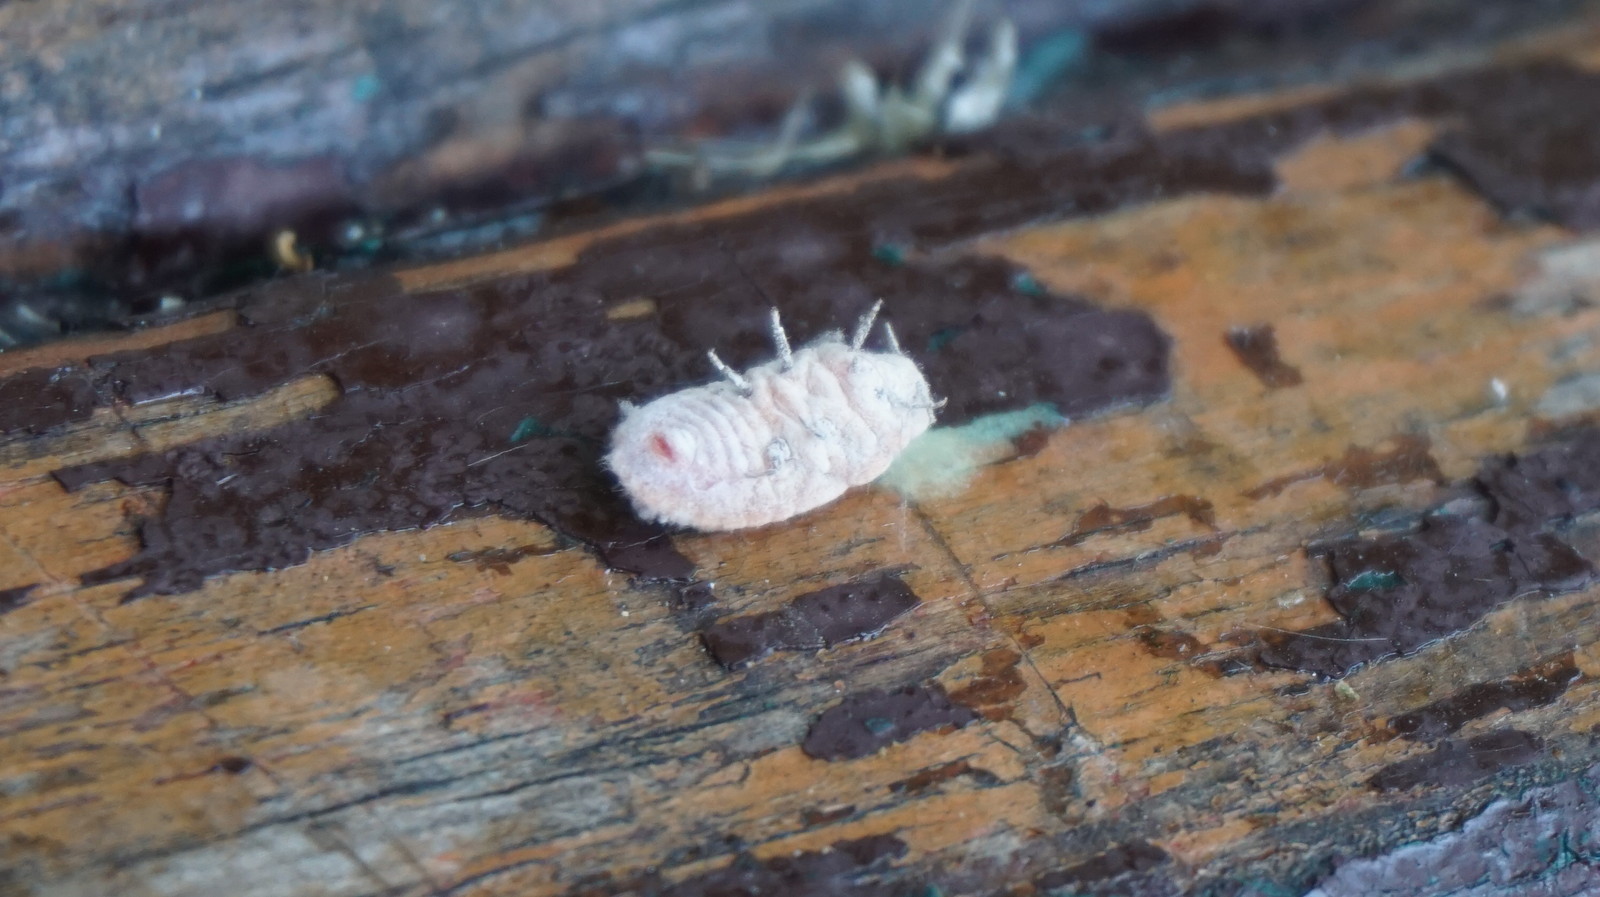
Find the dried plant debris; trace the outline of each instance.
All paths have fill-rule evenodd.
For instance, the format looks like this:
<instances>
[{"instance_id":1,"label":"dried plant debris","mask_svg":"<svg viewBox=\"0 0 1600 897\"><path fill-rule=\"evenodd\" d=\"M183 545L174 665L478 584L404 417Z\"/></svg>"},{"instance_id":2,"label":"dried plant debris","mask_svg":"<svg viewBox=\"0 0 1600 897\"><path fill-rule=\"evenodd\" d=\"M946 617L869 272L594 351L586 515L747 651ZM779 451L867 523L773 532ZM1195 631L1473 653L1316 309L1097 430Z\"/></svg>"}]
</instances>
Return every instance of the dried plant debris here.
<instances>
[{"instance_id":1,"label":"dried plant debris","mask_svg":"<svg viewBox=\"0 0 1600 897\"><path fill-rule=\"evenodd\" d=\"M802 136L810 118L810 95L804 93L785 117L778 136L769 146L702 144L688 149L647 151L646 161L664 169L688 169L693 184L703 188L719 177L768 178L794 166L825 165L868 154L897 154L940 134L962 134L982 130L996 123L1010 91L1018 59L1017 31L1010 19L1002 18L995 23L983 54L968 67L964 49L973 0L955 0L936 41L908 87L880 85L877 75L860 60L849 60L839 73L839 95L845 108L843 121L836 129L813 136Z\"/></svg>"}]
</instances>

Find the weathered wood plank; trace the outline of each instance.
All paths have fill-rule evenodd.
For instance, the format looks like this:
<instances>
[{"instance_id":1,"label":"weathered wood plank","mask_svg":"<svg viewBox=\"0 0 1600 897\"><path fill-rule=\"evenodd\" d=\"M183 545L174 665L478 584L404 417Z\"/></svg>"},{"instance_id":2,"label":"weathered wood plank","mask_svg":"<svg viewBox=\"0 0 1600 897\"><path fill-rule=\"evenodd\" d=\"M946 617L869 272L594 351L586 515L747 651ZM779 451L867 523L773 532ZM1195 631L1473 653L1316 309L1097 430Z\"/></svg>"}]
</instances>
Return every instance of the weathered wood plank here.
<instances>
[{"instance_id":1,"label":"weathered wood plank","mask_svg":"<svg viewBox=\"0 0 1600 897\"><path fill-rule=\"evenodd\" d=\"M79 581L141 550L135 520L161 514L167 489L104 480L67 492L52 471L250 432L268 437L350 399L335 374L309 373L252 396L113 403L78 421L0 445L0 730L0 828L10 890L54 894L700 894L763 885L782 893L1301 893L1321 881L1334 894L1358 872L1329 873L1346 859L1453 832L1491 802L1573 785L1600 756L1600 586L1546 577L1423 647L1321 678L1264 664L1263 643L1342 620L1327 598L1353 582L1334 577L1317 546L1412 531L1430 509L1475 522L1495 513L1479 471L1506 451L1533 458L1558 431L1595 418L1577 384L1600 367L1600 317L1580 262L1599 249L1552 225L1508 221L1453 178L1399 174L1445 122L1405 116L1371 130L1304 143L1273 160L1283 188L1267 196L1194 194L1139 203L1100 216L1022 227L933 250L907 264L998 258L1023 265L1041 291L1148 314L1171 339L1171 394L995 448L971 478L908 497L873 487L784 525L739 534L671 534L697 586L620 574L555 529L516 515L470 517L419 530L366 534L289 567L213 574L191 590L124 600L137 580ZM731 670L700 642L710 623L785 611L799 596L894 572L918 604L824 651L780 649ZM393 302L442 285L479 284L620 258L586 253L617 233L399 275ZM637 226L636 235L759 213L777 218L845 188L837 183ZM1591 561L1600 559L1593 513L1550 530ZM1268 325L1286 378L1263 377L1262 339L1230 345L1231 331ZM958 160L916 170L932 186L971 170ZM51 365L80 358L71 343L19 357ZM869 172L845 185L866 190L906 174L905 167ZM1594 867L1593 842L1576 841L1574 870L1569 878ZM191 347L214 337L183 323L166 335ZM109 348L158 345L160 329ZM1373 572L1367 590L1405 587Z\"/></svg>"}]
</instances>

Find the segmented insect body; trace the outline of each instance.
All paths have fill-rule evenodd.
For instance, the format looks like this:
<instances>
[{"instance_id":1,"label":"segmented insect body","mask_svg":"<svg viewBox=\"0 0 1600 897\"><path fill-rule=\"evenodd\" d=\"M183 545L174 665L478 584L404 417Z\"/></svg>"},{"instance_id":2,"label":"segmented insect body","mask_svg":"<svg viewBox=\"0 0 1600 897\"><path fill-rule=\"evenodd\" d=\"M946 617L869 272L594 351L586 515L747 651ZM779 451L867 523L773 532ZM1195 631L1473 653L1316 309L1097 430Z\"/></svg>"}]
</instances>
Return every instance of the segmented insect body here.
<instances>
[{"instance_id":1,"label":"segmented insect body","mask_svg":"<svg viewBox=\"0 0 1600 897\"><path fill-rule=\"evenodd\" d=\"M780 357L741 374L724 365L712 351L710 358L728 380L678 391L637 408L626 405L607 460L641 516L711 531L747 528L784 520L832 501L849 488L876 479L914 438L932 425L935 406L921 371L895 344L892 330L884 326L892 352L870 352L862 347L879 306L875 306L861 321L849 343L836 331L792 353L774 309L773 334Z\"/></svg>"}]
</instances>

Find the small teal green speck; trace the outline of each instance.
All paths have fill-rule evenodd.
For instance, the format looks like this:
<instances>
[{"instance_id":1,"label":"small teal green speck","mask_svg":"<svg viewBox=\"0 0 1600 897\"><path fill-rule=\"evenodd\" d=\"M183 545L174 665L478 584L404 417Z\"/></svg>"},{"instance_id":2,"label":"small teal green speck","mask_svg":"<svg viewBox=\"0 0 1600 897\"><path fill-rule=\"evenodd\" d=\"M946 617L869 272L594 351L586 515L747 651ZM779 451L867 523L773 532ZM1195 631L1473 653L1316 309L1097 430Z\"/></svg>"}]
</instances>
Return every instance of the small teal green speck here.
<instances>
[{"instance_id":1,"label":"small teal green speck","mask_svg":"<svg viewBox=\"0 0 1600 897\"><path fill-rule=\"evenodd\" d=\"M947 327L934 332L930 337L928 343L928 352L934 352L940 351L961 333L963 329L956 327Z\"/></svg>"},{"instance_id":2,"label":"small teal green speck","mask_svg":"<svg viewBox=\"0 0 1600 897\"><path fill-rule=\"evenodd\" d=\"M1404 579L1397 574L1386 571L1372 571L1368 570L1353 577L1344 585L1348 591L1374 591L1391 589L1399 587L1405 584Z\"/></svg>"},{"instance_id":3,"label":"small teal green speck","mask_svg":"<svg viewBox=\"0 0 1600 897\"><path fill-rule=\"evenodd\" d=\"M535 418L530 416L525 418L520 421L510 437L511 443L519 443L533 436L545 433L547 428Z\"/></svg>"},{"instance_id":4,"label":"small teal green speck","mask_svg":"<svg viewBox=\"0 0 1600 897\"><path fill-rule=\"evenodd\" d=\"M1075 28L1056 32L1037 42L1031 50L1025 54L1017 67L1008 95L1008 105L1014 108L1028 105L1046 94L1054 87L1084 65L1092 49L1092 38L1087 32Z\"/></svg>"},{"instance_id":5,"label":"small teal green speck","mask_svg":"<svg viewBox=\"0 0 1600 897\"><path fill-rule=\"evenodd\" d=\"M357 78L352 85L352 98L359 103L365 103L376 99L382 88L382 83L376 75L366 74Z\"/></svg>"},{"instance_id":6,"label":"small teal green speck","mask_svg":"<svg viewBox=\"0 0 1600 897\"><path fill-rule=\"evenodd\" d=\"M906 252L904 248L893 244L881 244L874 247L872 251L873 258L881 262L896 266L904 264Z\"/></svg>"},{"instance_id":7,"label":"small teal green speck","mask_svg":"<svg viewBox=\"0 0 1600 897\"><path fill-rule=\"evenodd\" d=\"M1015 290L1029 296L1042 296L1046 294L1046 290L1029 272L1023 271L1016 274L1012 279L1012 285Z\"/></svg>"}]
</instances>

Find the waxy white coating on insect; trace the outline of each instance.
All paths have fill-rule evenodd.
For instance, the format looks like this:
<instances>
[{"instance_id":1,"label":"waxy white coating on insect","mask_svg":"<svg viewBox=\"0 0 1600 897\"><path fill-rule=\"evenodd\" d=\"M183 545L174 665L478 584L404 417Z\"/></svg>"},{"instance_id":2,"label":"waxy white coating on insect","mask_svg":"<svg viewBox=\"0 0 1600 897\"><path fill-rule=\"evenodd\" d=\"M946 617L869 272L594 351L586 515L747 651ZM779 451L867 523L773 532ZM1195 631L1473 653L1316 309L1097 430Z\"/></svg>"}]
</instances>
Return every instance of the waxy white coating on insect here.
<instances>
[{"instance_id":1,"label":"waxy white coating on insect","mask_svg":"<svg viewBox=\"0 0 1600 897\"><path fill-rule=\"evenodd\" d=\"M773 330L780 357L741 374L729 368L710 352L712 362L728 380L674 392L635 409L625 405L607 460L641 516L709 531L749 528L784 520L831 502L849 488L876 479L912 440L932 426L936 406L921 371L899 349L886 325L891 352L872 352L862 347L878 308L875 304L848 343L836 331L793 353L773 311Z\"/></svg>"}]
</instances>

